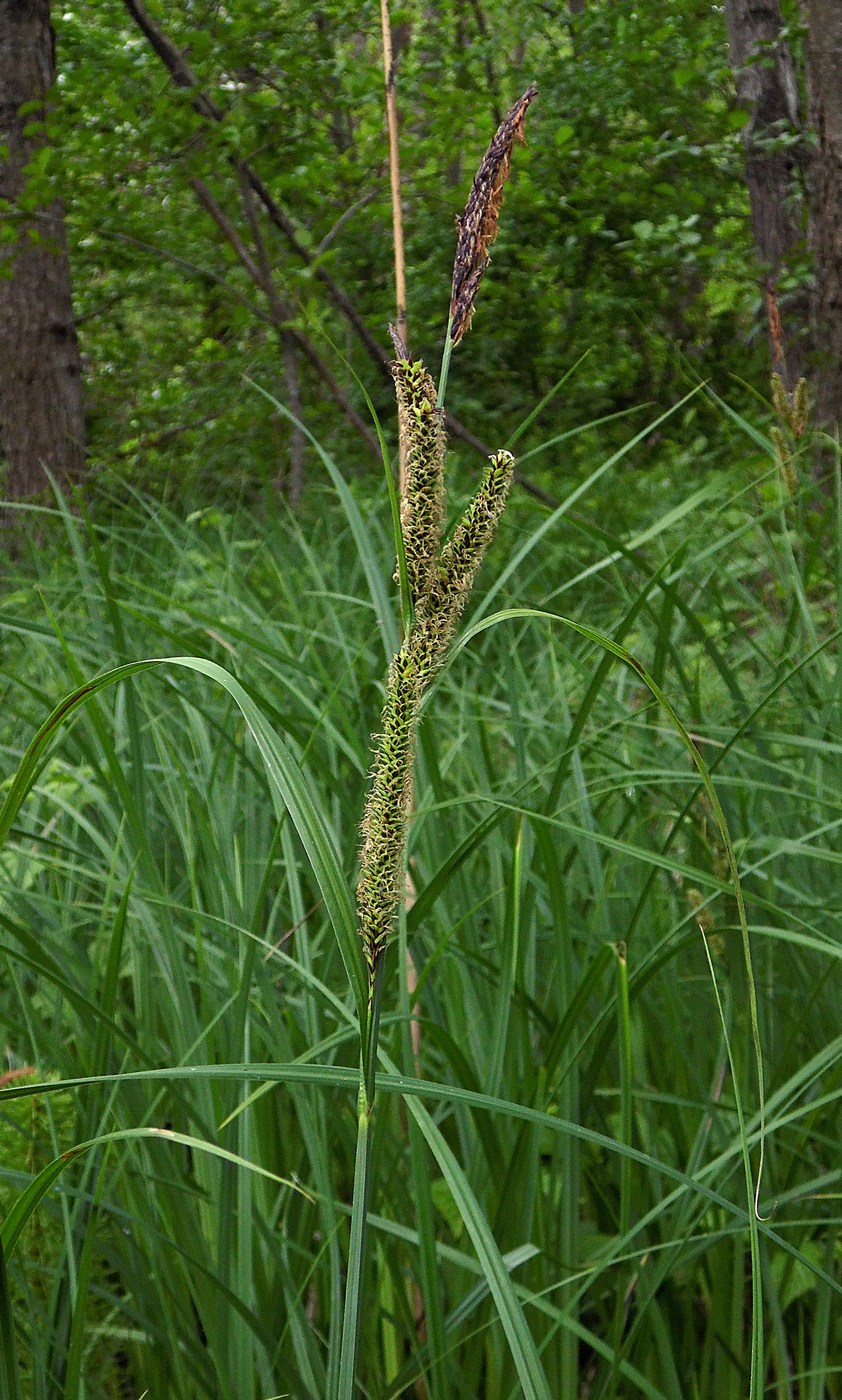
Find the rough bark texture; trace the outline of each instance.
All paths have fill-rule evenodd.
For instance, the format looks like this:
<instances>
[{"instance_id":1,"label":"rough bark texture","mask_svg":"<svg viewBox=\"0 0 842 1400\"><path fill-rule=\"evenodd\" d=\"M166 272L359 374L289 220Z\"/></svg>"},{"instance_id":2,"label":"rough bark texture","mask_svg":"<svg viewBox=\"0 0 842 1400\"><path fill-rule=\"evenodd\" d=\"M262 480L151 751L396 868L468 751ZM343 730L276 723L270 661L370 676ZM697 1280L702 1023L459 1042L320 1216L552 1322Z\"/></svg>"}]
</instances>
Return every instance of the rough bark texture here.
<instances>
[{"instance_id":1,"label":"rough bark texture","mask_svg":"<svg viewBox=\"0 0 842 1400\"><path fill-rule=\"evenodd\" d=\"M813 384L815 395L814 419L819 426L832 429L842 421L842 5L839 0L807 0L806 13L808 28L808 83L811 125L816 139L810 170L809 245L813 258L814 281L811 302L811 334L814 350Z\"/></svg>"},{"instance_id":2,"label":"rough bark texture","mask_svg":"<svg viewBox=\"0 0 842 1400\"><path fill-rule=\"evenodd\" d=\"M755 246L773 305L777 303L776 283L783 272L804 247L799 196L799 146L781 144L778 138L801 131L797 81L792 53L782 36L783 24L779 0L724 0L731 63L735 77L738 99L749 115L744 135L746 154L746 173ZM773 363L790 388L803 370L807 313L806 296L798 294L781 302L784 338L783 359L773 323L771 333Z\"/></svg>"},{"instance_id":3,"label":"rough bark texture","mask_svg":"<svg viewBox=\"0 0 842 1400\"><path fill-rule=\"evenodd\" d=\"M0 406L3 450L8 463L7 494L16 499L45 486L44 466L62 480L78 475L84 463L84 412L80 357L72 310L69 268L61 204L56 200L37 210L18 211L17 202L27 187L26 166L44 145L47 95L55 79L55 54L48 0L0 0L0 143L8 148L8 156L0 165L0 206L6 230L13 230L16 241L0 243Z\"/></svg>"}]
</instances>

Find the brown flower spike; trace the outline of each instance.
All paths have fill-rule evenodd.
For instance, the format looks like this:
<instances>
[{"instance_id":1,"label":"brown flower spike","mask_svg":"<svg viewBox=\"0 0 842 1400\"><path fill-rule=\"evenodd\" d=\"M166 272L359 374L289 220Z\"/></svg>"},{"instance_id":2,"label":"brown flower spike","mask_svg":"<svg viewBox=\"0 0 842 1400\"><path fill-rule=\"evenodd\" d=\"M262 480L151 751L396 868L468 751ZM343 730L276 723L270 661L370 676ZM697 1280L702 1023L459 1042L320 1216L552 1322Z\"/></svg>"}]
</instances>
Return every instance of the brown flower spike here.
<instances>
[{"instance_id":1,"label":"brown flower spike","mask_svg":"<svg viewBox=\"0 0 842 1400\"><path fill-rule=\"evenodd\" d=\"M456 345L470 326L479 285L490 261L489 248L496 238L504 186L509 174L512 150L515 140L525 145L524 125L527 108L538 93L537 85L532 84L512 107L497 130L477 171L463 216L458 221L458 239L454 267L450 312L450 340Z\"/></svg>"}]
</instances>

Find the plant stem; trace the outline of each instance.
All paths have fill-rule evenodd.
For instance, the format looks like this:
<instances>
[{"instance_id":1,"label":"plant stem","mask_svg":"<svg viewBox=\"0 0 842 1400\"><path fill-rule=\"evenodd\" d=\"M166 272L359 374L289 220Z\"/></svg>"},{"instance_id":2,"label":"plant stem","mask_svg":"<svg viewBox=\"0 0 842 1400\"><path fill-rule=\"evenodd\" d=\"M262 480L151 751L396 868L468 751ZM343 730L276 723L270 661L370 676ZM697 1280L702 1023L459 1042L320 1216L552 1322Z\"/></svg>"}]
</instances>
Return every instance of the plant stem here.
<instances>
[{"instance_id":1,"label":"plant stem","mask_svg":"<svg viewBox=\"0 0 842 1400\"><path fill-rule=\"evenodd\" d=\"M439 410L444 409L445 395L448 378L450 362L455 342L452 340L448 325L448 332L445 341L439 378L437 400Z\"/></svg>"},{"instance_id":2,"label":"plant stem","mask_svg":"<svg viewBox=\"0 0 842 1400\"><path fill-rule=\"evenodd\" d=\"M407 305L404 242L400 182L400 169L396 83L396 68L393 52L388 0L380 0L380 5L386 110L388 133L396 300L396 329L403 344L407 343ZM402 499L405 491L405 444L401 440L400 451L400 494Z\"/></svg>"},{"instance_id":3,"label":"plant stem","mask_svg":"<svg viewBox=\"0 0 842 1400\"><path fill-rule=\"evenodd\" d=\"M393 55L388 0L382 0L380 5L387 119L389 143L389 158L397 308L396 327L401 340L406 344L407 334L405 262L400 183L400 168L398 138L398 119L395 75L396 71Z\"/></svg>"},{"instance_id":4,"label":"plant stem","mask_svg":"<svg viewBox=\"0 0 842 1400\"><path fill-rule=\"evenodd\" d=\"M354 1175L354 1192L352 1208L350 1240L339 1371L337 1386L337 1400L354 1400L356 1388L355 1376L359 1341L362 1295L362 1280L365 1258L366 1226L370 1183L371 1111L365 1085L365 1076L361 1066L360 1087L358 1097L358 1128Z\"/></svg>"},{"instance_id":5,"label":"plant stem","mask_svg":"<svg viewBox=\"0 0 842 1400\"><path fill-rule=\"evenodd\" d=\"M355 1376L359 1343L363 1282L366 1254L367 1216L371 1184L371 1153L372 1125L376 1085L375 1081L379 1036L380 1009L382 997L384 954L380 953L375 963L372 980L367 1022L361 1048L360 1077L357 1106L358 1125L348 1265L337 1392L337 1400L353 1400L356 1389Z\"/></svg>"}]
</instances>

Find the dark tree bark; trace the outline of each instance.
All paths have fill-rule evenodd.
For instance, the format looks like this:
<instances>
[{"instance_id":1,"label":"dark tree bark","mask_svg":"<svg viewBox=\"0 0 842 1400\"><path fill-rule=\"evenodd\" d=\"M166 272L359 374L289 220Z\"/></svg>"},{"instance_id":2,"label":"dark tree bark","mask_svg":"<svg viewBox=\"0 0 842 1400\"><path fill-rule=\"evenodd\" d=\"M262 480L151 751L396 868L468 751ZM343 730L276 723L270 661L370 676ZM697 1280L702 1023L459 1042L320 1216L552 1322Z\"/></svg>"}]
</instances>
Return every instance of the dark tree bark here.
<instances>
[{"instance_id":1,"label":"dark tree bark","mask_svg":"<svg viewBox=\"0 0 842 1400\"><path fill-rule=\"evenodd\" d=\"M764 275L770 312L770 335L773 364L791 389L804 370L807 294L797 294L782 306L784 341L781 345L777 308L777 282L805 246L800 195L798 144L783 144L780 138L801 133L795 63L790 48L782 36L783 24L779 0L724 0L731 65L734 71L738 99L749 115L744 135L746 154L746 174L755 247Z\"/></svg>"},{"instance_id":2,"label":"dark tree bark","mask_svg":"<svg viewBox=\"0 0 842 1400\"><path fill-rule=\"evenodd\" d=\"M46 143L47 96L55 78L55 47L48 0L0 0L0 143L9 149L0 167L0 209L16 240L0 244L0 412L2 416L2 444L9 468L7 492L13 499L30 494L45 486L44 466L61 481L79 475L84 463L84 412L80 357L72 310L69 267L61 204L53 199L34 211L17 204L27 187L27 167Z\"/></svg>"},{"instance_id":3,"label":"dark tree bark","mask_svg":"<svg viewBox=\"0 0 842 1400\"><path fill-rule=\"evenodd\" d=\"M816 139L809 172L809 246L812 254L814 277L810 313L813 354L814 418L818 425L831 430L842 422L842 5L839 0L807 0L806 13L808 28L807 71L811 126Z\"/></svg>"}]
</instances>

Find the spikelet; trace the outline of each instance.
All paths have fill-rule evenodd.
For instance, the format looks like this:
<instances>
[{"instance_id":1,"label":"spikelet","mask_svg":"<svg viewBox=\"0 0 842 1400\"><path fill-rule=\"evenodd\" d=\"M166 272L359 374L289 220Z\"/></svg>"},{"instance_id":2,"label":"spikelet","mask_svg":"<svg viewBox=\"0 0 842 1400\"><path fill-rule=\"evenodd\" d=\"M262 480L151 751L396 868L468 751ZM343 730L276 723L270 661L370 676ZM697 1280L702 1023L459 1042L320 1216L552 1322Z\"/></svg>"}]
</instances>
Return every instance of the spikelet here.
<instances>
[{"instance_id":1,"label":"spikelet","mask_svg":"<svg viewBox=\"0 0 842 1400\"><path fill-rule=\"evenodd\" d=\"M514 458L508 451L500 451L491 457L481 484L443 550L436 571L435 581L429 593L419 606L417 636L418 667L423 688L427 686L441 668L485 553L493 537L512 482Z\"/></svg>"},{"instance_id":2,"label":"spikelet","mask_svg":"<svg viewBox=\"0 0 842 1400\"><path fill-rule=\"evenodd\" d=\"M412 773L414 754L414 734L417 723L420 695L416 663L409 637L392 661L387 680L387 696L382 715L371 788L361 827L362 841L360 856L361 873L357 891L357 906L360 932L371 985L377 959L385 947L403 892L403 856L412 798Z\"/></svg>"},{"instance_id":3,"label":"spikelet","mask_svg":"<svg viewBox=\"0 0 842 1400\"><path fill-rule=\"evenodd\" d=\"M793 498L798 492L798 479L791 449L784 433L777 425L773 425L770 434L781 475L787 494Z\"/></svg>"},{"instance_id":4,"label":"spikelet","mask_svg":"<svg viewBox=\"0 0 842 1400\"><path fill-rule=\"evenodd\" d=\"M778 424L772 426L770 434L786 491L791 496L797 495L798 478L791 441L802 437L807 426L809 411L809 387L805 379L800 379L791 394L787 390L781 376L774 372L771 377L772 400Z\"/></svg>"},{"instance_id":5,"label":"spikelet","mask_svg":"<svg viewBox=\"0 0 842 1400\"><path fill-rule=\"evenodd\" d=\"M801 378L795 387L792 398L793 414L793 431L796 436L801 436L807 425L810 406L810 391L807 379Z\"/></svg>"},{"instance_id":6,"label":"spikelet","mask_svg":"<svg viewBox=\"0 0 842 1400\"><path fill-rule=\"evenodd\" d=\"M373 996L378 966L404 895L404 861L413 794L415 740L423 693L441 668L478 570L504 507L513 476L514 458L505 450L492 455L481 484L445 546L441 545L445 500L444 476L445 434L434 382L421 362L412 362L398 333L390 326L396 357L392 370L396 388L401 443L406 463L406 487L401 504L401 528L414 617L389 670L368 800L361 825L360 874L356 895L359 930L369 977L369 996ZM522 133L525 110L536 91L531 87L501 126L480 169L485 206L468 204L463 236L470 216L475 226L474 251L487 266L486 246L494 235L513 139ZM463 311L469 320L471 304L462 302Z\"/></svg>"},{"instance_id":7,"label":"spikelet","mask_svg":"<svg viewBox=\"0 0 842 1400\"><path fill-rule=\"evenodd\" d=\"M496 239L504 186L509 174L512 150L515 140L525 145L524 125L527 108L538 93L537 85L532 84L511 108L496 132L477 171L463 216L458 221L458 236L453 275L450 312L450 338L455 346L471 324L477 291L490 259L488 250Z\"/></svg>"},{"instance_id":8,"label":"spikelet","mask_svg":"<svg viewBox=\"0 0 842 1400\"><path fill-rule=\"evenodd\" d=\"M392 366L398 406L399 430L406 466L406 483L401 502L401 523L411 600L416 610L422 596L428 591L436 558L439 553L445 506L444 461L446 438L441 414L438 410L435 384L421 362L411 362L396 332L390 327L398 356Z\"/></svg>"},{"instance_id":9,"label":"spikelet","mask_svg":"<svg viewBox=\"0 0 842 1400\"><path fill-rule=\"evenodd\" d=\"M802 436L807 425L809 410L809 385L803 377L799 380L791 394L787 391L782 378L777 372L771 375L771 385L773 406L779 421L787 427L796 438Z\"/></svg>"},{"instance_id":10,"label":"spikelet","mask_svg":"<svg viewBox=\"0 0 842 1400\"><path fill-rule=\"evenodd\" d=\"M377 961L384 950L404 893L403 862L412 802L412 779L416 733L423 693L441 668L472 585L505 504L513 474L514 458L503 450L492 456L481 484L445 547L424 561L420 574L428 580L425 591L417 595L415 621L390 667L372 775L372 784L361 827L360 874L356 897L360 935L372 990Z\"/></svg>"}]
</instances>

